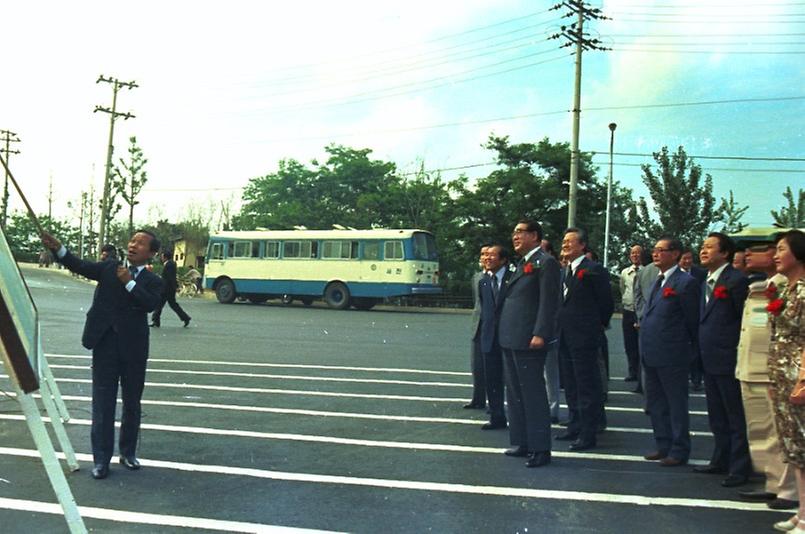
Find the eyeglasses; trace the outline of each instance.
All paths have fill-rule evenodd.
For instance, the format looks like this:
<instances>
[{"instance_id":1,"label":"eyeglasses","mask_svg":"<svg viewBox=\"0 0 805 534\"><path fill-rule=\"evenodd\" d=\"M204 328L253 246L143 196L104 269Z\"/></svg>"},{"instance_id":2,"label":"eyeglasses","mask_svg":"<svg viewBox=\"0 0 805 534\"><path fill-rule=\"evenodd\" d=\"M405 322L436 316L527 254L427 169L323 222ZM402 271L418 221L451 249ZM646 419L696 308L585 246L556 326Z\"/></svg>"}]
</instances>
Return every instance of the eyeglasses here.
<instances>
[{"instance_id":1,"label":"eyeglasses","mask_svg":"<svg viewBox=\"0 0 805 534\"><path fill-rule=\"evenodd\" d=\"M517 228L513 230L512 235L513 236L521 234L530 232L534 232L533 230L523 229L522 229Z\"/></svg>"},{"instance_id":2,"label":"eyeglasses","mask_svg":"<svg viewBox=\"0 0 805 534\"><path fill-rule=\"evenodd\" d=\"M673 251L675 249L668 248L664 248L656 247L652 249L652 253L661 253Z\"/></svg>"}]
</instances>

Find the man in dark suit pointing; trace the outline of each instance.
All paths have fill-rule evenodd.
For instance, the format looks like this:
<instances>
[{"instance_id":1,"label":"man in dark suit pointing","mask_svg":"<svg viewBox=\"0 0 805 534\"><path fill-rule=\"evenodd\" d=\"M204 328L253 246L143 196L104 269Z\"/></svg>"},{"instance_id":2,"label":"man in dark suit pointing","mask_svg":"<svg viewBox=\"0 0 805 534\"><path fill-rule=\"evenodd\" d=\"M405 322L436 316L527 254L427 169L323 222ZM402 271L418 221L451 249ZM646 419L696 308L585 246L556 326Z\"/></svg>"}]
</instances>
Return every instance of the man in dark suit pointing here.
<instances>
[{"instance_id":1,"label":"man in dark suit pointing","mask_svg":"<svg viewBox=\"0 0 805 534\"><path fill-rule=\"evenodd\" d=\"M499 323L499 338L504 358L504 371L511 443L514 447L505 451L508 456L528 456L527 467L538 467L548 464L551 459L550 415L544 376L544 368L548 344L556 342L556 314L559 301L560 271L558 261L541 250L542 228L536 221L522 220L514 228L512 239L514 249L521 258L508 284Z\"/></svg>"},{"instance_id":2,"label":"man in dark suit pointing","mask_svg":"<svg viewBox=\"0 0 805 534\"><path fill-rule=\"evenodd\" d=\"M82 346L92 350L92 421L91 438L94 461L92 476L97 479L107 478L109 471L109 463L114 453L114 425L118 383L122 388L122 414L119 441L120 463L128 469L135 470L141 467L135 455L140 423L141 410L140 405L144 384L149 342L147 314L159 304L162 291L162 280L143 267L161 246L156 238L151 232L137 231L128 243L128 268L113 260L90 262L75 257L54 237L46 233L42 235L43 244L55 253L59 262L72 271L98 282L91 307L88 313L82 338Z\"/></svg>"}]
</instances>

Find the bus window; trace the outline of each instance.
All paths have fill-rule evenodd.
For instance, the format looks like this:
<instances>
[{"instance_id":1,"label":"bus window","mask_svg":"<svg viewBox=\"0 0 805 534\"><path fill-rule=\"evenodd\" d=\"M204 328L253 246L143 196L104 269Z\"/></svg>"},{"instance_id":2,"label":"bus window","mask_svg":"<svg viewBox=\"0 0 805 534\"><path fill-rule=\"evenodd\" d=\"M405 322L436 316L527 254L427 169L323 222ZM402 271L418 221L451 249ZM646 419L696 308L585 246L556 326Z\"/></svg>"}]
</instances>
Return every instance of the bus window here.
<instances>
[{"instance_id":1,"label":"bus window","mask_svg":"<svg viewBox=\"0 0 805 534\"><path fill-rule=\"evenodd\" d=\"M401 260L404 258L403 249L403 245L402 241L386 241L384 249L384 259L389 260Z\"/></svg>"},{"instance_id":2,"label":"bus window","mask_svg":"<svg viewBox=\"0 0 805 534\"><path fill-rule=\"evenodd\" d=\"M430 234L418 232L413 235L413 250L414 258L419 260L436 261L438 258L434 237Z\"/></svg>"},{"instance_id":3,"label":"bus window","mask_svg":"<svg viewBox=\"0 0 805 534\"><path fill-rule=\"evenodd\" d=\"M323 241L322 258L325 259L353 259L358 257L358 247L359 243L356 241Z\"/></svg>"},{"instance_id":4,"label":"bus window","mask_svg":"<svg viewBox=\"0 0 805 534\"><path fill-rule=\"evenodd\" d=\"M380 256L380 243L376 241L370 242L365 242L363 246L363 254L362 259L367 260L378 260Z\"/></svg>"},{"instance_id":5,"label":"bus window","mask_svg":"<svg viewBox=\"0 0 805 534\"><path fill-rule=\"evenodd\" d=\"M265 247L264 258L271 259L275 259L279 258L279 242L275 241L265 241Z\"/></svg>"},{"instance_id":6,"label":"bus window","mask_svg":"<svg viewBox=\"0 0 805 534\"><path fill-rule=\"evenodd\" d=\"M234 243L234 252L231 257L238 258L244 258L255 257L259 256L259 243L255 242L247 241L240 241Z\"/></svg>"},{"instance_id":7,"label":"bus window","mask_svg":"<svg viewBox=\"0 0 805 534\"><path fill-rule=\"evenodd\" d=\"M210 259L219 260L224 260L224 250L223 243L213 243L210 255Z\"/></svg>"},{"instance_id":8,"label":"bus window","mask_svg":"<svg viewBox=\"0 0 805 534\"><path fill-rule=\"evenodd\" d=\"M291 259L294 258L316 258L318 250L318 242L314 241L287 241L283 243L283 257Z\"/></svg>"}]
</instances>

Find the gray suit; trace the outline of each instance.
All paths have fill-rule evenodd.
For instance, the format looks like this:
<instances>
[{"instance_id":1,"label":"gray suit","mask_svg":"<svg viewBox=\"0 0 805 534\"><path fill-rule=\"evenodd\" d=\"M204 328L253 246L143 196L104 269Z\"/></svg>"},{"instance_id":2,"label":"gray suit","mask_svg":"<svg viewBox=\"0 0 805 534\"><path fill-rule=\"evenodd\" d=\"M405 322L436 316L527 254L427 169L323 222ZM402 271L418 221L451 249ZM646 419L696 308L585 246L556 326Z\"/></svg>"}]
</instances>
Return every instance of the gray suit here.
<instances>
[{"instance_id":1,"label":"gray suit","mask_svg":"<svg viewBox=\"0 0 805 534\"><path fill-rule=\"evenodd\" d=\"M651 262L650 264L641 268L635 278L634 297L635 313L639 324L642 319L648 298L659 274L659 268Z\"/></svg>"},{"instance_id":2,"label":"gray suit","mask_svg":"<svg viewBox=\"0 0 805 534\"><path fill-rule=\"evenodd\" d=\"M501 313L499 328L499 337L504 357L504 370L511 444L528 449L529 454L550 451L551 445L549 409L544 377L544 368L548 348L533 350L528 347L533 336L541 337L547 343L556 339L556 318L560 295L560 269L558 261L538 248L526 262L521 261L507 284L506 296Z\"/></svg>"},{"instance_id":3,"label":"gray suit","mask_svg":"<svg viewBox=\"0 0 805 534\"><path fill-rule=\"evenodd\" d=\"M471 318L471 369L473 380L473 394L470 403L477 406L482 407L486 404L484 363L482 351L480 345L480 331L481 307L479 291L479 283L484 274L483 270L474 274L471 281L473 300L473 308Z\"/></svg>"}]
</instances>

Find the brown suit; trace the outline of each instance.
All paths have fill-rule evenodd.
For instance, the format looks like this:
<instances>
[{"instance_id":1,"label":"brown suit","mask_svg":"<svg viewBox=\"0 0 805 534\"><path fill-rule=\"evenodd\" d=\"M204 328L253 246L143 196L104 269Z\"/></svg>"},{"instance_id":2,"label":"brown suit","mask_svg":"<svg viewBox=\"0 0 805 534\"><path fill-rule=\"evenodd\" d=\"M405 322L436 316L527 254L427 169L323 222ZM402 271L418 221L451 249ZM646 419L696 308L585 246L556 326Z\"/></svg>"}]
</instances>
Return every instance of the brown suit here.
<instances>
[{"instance_id":1,"label":"brown suit","mask_svg":"<svg viewBox=\"0 0 805 534\"><path fill-rule=\"evenodd\" d=\"M755 471L766 473L766 491L777 494L780 499L798 500L796 482L793 470L783 463L779 441L774 422L773 409L768 392L770 382L767 365L771 332L767 313L765 308L768 302L765 293L769 280L751 283L743 311L736 369L736 376L740 382L746 420L750 452ZM785 278L777 274L770 280L779 285L785 282Z\"/></svg>"}]
</instances>

